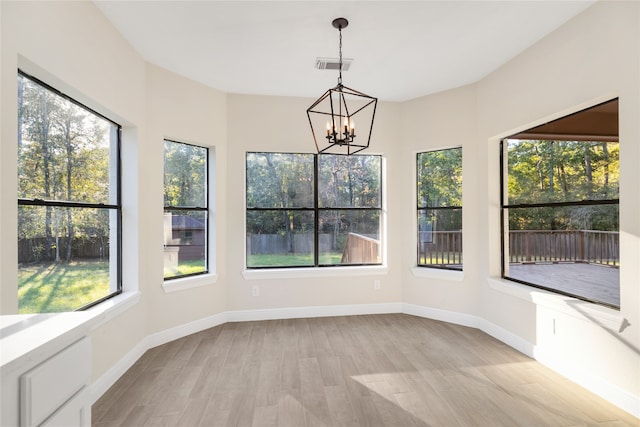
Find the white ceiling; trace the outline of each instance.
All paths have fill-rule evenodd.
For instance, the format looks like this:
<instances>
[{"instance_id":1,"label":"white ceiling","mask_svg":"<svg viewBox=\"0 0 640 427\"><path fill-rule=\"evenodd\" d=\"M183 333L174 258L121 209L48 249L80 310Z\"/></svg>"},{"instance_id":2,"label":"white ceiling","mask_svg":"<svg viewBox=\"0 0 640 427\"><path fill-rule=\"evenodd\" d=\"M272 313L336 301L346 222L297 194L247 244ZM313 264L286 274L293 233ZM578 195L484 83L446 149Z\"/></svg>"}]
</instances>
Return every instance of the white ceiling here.
<instances>
[{"instance_id":1,"label":"white ceiling","mask_svg":"<svg viewBox=\"0 0 640 427\"><path fill-rule=\"evenodd\" d=\"M343 56L354 60L350 70L344 73L343 84L386 101L401 101L465 85L479 80L591 5L594 1L250 1L96 1L97 6L139 53L149 62L225 92L267 95L317 97L337 83L337 70L315 70L315 57L338 57L338 31L330 25L334 18L346 17L350 25L343 31Z\"/></svg>"}]
</instances>

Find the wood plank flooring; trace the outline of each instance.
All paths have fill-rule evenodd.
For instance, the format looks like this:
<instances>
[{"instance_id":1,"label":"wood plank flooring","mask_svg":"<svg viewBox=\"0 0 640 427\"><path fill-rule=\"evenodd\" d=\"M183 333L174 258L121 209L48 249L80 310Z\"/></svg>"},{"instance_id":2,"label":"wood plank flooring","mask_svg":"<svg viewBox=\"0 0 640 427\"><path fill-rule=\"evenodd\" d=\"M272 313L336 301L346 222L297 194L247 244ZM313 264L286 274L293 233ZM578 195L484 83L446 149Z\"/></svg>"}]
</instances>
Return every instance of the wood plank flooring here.
<instances>
[{"instance_id":1,"label":"wood plank flooring","mask_svg":"<svg viewBox=\"0 0 640 427\"><path fill-rule=\"evenodd\" d=\"M292 426L408 426L604 426L611 427L640 426L640 421L511 348L478 330L403 314L375 315L227 323L149 350L92 407L92 425L96 427L127 426Z\"/></svg>"}]
</instances>

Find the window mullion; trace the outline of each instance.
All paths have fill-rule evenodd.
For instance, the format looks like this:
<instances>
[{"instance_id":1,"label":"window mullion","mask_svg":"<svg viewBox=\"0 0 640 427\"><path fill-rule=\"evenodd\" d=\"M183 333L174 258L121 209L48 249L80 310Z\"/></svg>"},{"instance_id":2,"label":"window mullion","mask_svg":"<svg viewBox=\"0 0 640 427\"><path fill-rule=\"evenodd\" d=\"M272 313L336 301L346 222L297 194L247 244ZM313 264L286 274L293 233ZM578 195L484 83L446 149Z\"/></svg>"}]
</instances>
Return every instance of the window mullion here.
<instances>
[{"instance_id":1,"label":"window mullion","mask_svg":"<svg viewBox=\"0 0 640 427\"><path fill-rule=\"evenodd\" d=\"M314 165L313 169L314 173L314 199L313 197L314 205L314 261L313 265L318 268L319 264L319 184L318 161L318 156L316 153L314 156Z\"/></svg>"}]
</instances>

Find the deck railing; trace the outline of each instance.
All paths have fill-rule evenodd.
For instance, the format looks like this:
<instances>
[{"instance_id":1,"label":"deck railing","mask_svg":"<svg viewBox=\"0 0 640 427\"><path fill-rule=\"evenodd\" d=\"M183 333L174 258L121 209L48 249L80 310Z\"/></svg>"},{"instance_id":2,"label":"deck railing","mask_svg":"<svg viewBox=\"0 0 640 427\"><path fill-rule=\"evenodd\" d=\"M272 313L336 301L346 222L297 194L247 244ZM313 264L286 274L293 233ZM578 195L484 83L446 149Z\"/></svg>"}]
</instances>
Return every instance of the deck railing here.
<instances>
[{"instance_id":1,"label":"deck railing","mask_svg":"<svg viewBox=\"0 0 640 427\"><path fill-rule=\"evenodd\" d=\"M615 267L619 266L619 232L585 230L562 231L558 230L511 230L509 234L509 263L565 262L579 262L604 265ZM431 231L420 232L418 250L419 264L447 266L462 264L462 231Z\"/></svg>"},{"instance_id":2,"label":"deck railing","mask_svg":"<svg viewBox=\"0 0 640 427\"><path fill-rule=\"evenodd\" d=\"M581 230L562 231L556 230L541 231L537 230L511 230L509 234L509 261L513 263L558 262L580 262L613 266L619 266L619 233L607 231Z\"/></svg>"},{"instance_id":3,"label":"deck railing","mask_svg":"<svg viewBox=\"0 0 640 427\"><path fill-rule=\"evenodd\" d=\"M462 230L456 231L423 231L419 233L419 265L425 265L448 266L460 266L462 263Z\"/></svg>"}]
</instances>

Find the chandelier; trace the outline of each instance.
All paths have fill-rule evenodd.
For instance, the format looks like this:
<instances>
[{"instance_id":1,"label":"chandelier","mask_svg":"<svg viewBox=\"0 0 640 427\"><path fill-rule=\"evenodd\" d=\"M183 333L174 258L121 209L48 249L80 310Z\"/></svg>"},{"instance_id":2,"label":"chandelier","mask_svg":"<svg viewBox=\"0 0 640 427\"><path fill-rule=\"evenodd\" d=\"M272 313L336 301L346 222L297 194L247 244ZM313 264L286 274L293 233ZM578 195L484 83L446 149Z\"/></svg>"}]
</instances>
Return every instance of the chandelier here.
<instances>
[{"instance_id":1,"label":"chandelier","mask_svg":"<svg viewBox=\"0 0 640 427\"><path fill-rule=\"evenodd\" d=\"M328 90L307 109L307 115L318 153L344 154L351 155L369 147L377 103L377 99L343 85L342 78L343 61L342 56L342 30L348 26L348 21L344 18L337 18L332 21L332 26L339 30L339 69L337 85ZM358 127L356 133L356 114ZM326 136L322 133L326 128Z\"/></svg>"}]
</instances>

